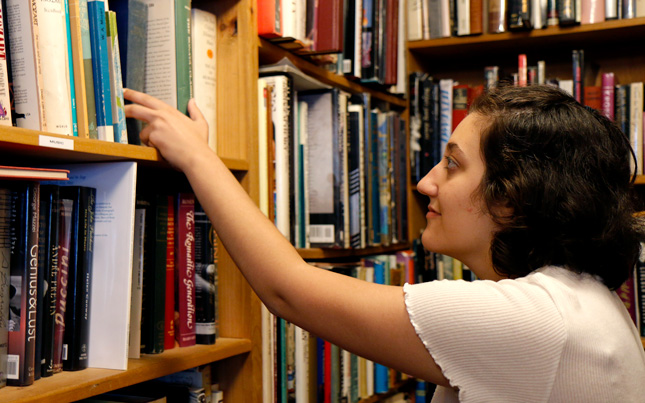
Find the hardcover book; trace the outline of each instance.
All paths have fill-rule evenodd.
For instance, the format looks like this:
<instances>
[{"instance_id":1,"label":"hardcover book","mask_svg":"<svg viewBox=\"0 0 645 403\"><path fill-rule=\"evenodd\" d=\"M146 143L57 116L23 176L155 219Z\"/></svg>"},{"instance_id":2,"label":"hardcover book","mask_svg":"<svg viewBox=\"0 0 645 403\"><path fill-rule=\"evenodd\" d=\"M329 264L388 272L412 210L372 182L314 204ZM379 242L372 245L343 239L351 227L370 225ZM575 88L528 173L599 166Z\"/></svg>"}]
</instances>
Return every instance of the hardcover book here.
<instances>
[{"instance_id":1,"label":"hardcover book","mask_svg":"<svg viewBox=\"0 0 645 403\"><path fill-rule=\"evenodd\" d=\"M109 69L110 63L108 51L106 15L105 3L101 0L88 0L88 6L89 28L91 44L91 52L94 87L94 94L97 122L98 139L113 142L114 138L113 117L111 100L113 95L111 90Z\"/></svg>"},{"instance_id":2,"label":"hardcover book","mask_svg":"<svg viewBox=\"0 0 645 403\"><path fill-rule=\"evenodd\" d=\"M0 1L0 49L3 49L0 53L0 125L12 126L15 121L12 110L12 101L13 95L11 89L11 85L13 85L13 78L11 74L11 70L7 36L8 28L6 12L6 0Z\"/></svg>"},{"instance_id":3,"label":"hardcover book","mask_svg":"<svg viewBox=\"0 0 645 403\"><path fill-rule=\"evenodd\" d=\"M143 208L135 208L135 215L132 272L130 319L129 330L128 358L140 358L141 344L141 327L142 305L143 283L144 238L145 229L145 220L146 210Z\"/></svg>"},{"instance_id":4,"label":"hardcover book","mask_svg":"<svg viewBox=\"0 0 645 403\"><path fill-rule=\"evenodd\" d=\"M176 226L175 221L175 204L174 197L169 195L167 198L167 219L166 265L165 294L165 303L164 338L164 351L175 347L175 326L174 322L175 308L175 230Z\"/></svg>"},{"instance_id":5,"label":"hardcover book","mask_svg":"<svg viewBox=\"0 0 645 403\"><path fill-rule=\"evenodd\" d=\"M192 193L180 193L177 197L177 208L175 237L176 253L176 273L175 277L176 291L175 308L176 312L175 335L180 347L190 346L196 343L195 268L195 199Z\"/></svg>"},{"instance_id":6,"label":"hardcover book","mask_svg":"<svg viewBox=\"0 0 645 403\"><path fill-rule=\"evenodd\" d=\"M191 41L192 47L192 72L194 95L197 105L206 120L208 124L208 143L212 150L216 151L217 147L216 128L217 128L216 113L216 95L217 91L216 84L216 67L217 61L216 36L217 30L215 14L199 9L193 8L192 13Z\"/></svg>"},{"instance_id":7,"label":"hardcover book","mask_svg":"<svg viewBox=\"0 0 645 403\"><path fill-rule=\"evenodd\" d=\"M106 21L109 67L111 97L112 121L115 142L124 144L128 144L128 138L125 114L125 101L123 95L123 87L120 52L116 19L116 13L110 10L106 12Z\"/></svg>"},{"instance_id":8,"label":"hardcover book","mask_svg":"<svg viewBox=\"0 0 645 403\"><path fill-rule=\"evenodd\" d=\"M56 303L54 321L54 343L52 364L54 374L63 371L62 361L64 355L63 346L63 342L65 330L65 313L67 308L68 290L68 279L71 247L72 243L72 219L73 201L60 196L59 231L59 239L58 258L59 268L56 291Z\"/></svg>"},{"instance_id":9,"label":"hardcover book","mask_svg":"<svg viewBox=\"0 0 645 403\"><path fill-rule=\"evenodd\" d=\"M11 190L4 186L0 188L0 389L6 385L7 377L8 332L10 292L10 271L11 249L10 225L11 217Z\"/></svg>"},{"instance_id":10,"label":"hardcover book","mask_svg":"<svg viewBox=\"0 0 645 403\"><path fill-rule=\"evenodd\" d=\"M615 104L614 100L615 86L615 78L613 72L609 72L607 73L603 73L601 77L602 105L602 111L604 115L613 121L615 116Z\"/></svg>"},{"instance_id":11,"label":"hardcover book","mask_svg":"<svg viewBox=\"0 0 645 403\"><path fill-rule=\"evenodd\" d=\"M175 57L176 65L177 109L187 115L187 103L193 96L192 54L191 33L191 8L192 0L174 0L175 8Z\"/></svg>"},{"instance_id":12,"label":"hardcover book","mask_svg":"<svg viewBox=\"0 0 645 403\"><path fill-rule=\"evenodd\" d=\"M65 331L63 339L63 370L70 371L82 370L88 367L90 336L91 288L93 268L95 211L96 207L96 189L82 186L71 185L60 188L61 198L72 200L71 233L71 239L67 280L67 306L65 312Z\"/></svg>"},{"instance_id":13,"label":"hardcover book","mask_svg":"<svg viewBox=\"0 0 645 403\"><path fill-rule=\"evenodd\" d=\"M11 246L10 269L10 291L8 325L7 384L13 386L25 386L33 384L34 380L36 329L37 285L38 263L38 246L40 182L16 182L11 185L11 207L10 228Z\"/></svg>"},{"instance_id":14,"label":"hardcover book","mask_svg":"<svg viewBox=\"0 0 645 403\"><path fill-rule=\"evenodd\" d=\"M209 219L199 203L195 201L195 310L196 344L215 344L217 335L217 265L218 241L217 236Z\"/></svg>"},{"instance_id":15,"label":"hardcover book","mask_svg":"<svg viewBox=\"0 0 645 403\"><path fill-rule=\"evenodd\" d=\"M277 38L282 37L282 0L257 0L258 29L258 35L267 38Z\"/></svg>"},{"instance_id":16,"label":"hardcover book","mask_svg":"<svg viewBox=\"0 0 645 403\"><path fill-rule=\"evenodd\" d=\"M87 3L80 0L69 0L68 6L69 14L69 32L71 49L69 53L69 59L72 67L73 77L73 83L76 114L77 133L80 138L90 138L90 119L93 119L92 123L94 132L96 129L96 115L95 111L89 113L89 108L86 84L85 57L91 59L91 55L85 55L86 51L83 46L83 20L81 14L81 3L83 3L83 10L85 17L85 22L87 25ZM94 108L93 101L92 95L92 108ZM92 53L88 48L87 53Z\"/></svg>"}]
</instances>

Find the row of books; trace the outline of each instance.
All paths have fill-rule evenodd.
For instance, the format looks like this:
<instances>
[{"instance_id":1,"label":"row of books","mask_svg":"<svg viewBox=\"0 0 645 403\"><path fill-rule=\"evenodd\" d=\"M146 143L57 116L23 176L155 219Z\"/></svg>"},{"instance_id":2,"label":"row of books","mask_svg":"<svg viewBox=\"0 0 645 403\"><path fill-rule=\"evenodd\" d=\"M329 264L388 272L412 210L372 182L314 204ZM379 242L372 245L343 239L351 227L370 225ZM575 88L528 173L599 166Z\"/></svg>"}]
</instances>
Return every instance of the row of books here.
<instances>
[{"instance_id":1,"label":"row of books","mask_svg":"<svg viewBox=\"0 0 645 403\"><path fill-rule=\"evenodd\" d=\"M414 41L448 37L498 33L510 31L524 31L534 29L542 29L552 26L568 26L597 23L615 19L628 19L645 16L645 8L635 0L557 0L443 0L411 0L408 4L408 40Z\"/></svg>"},{"instance_id":2,"label":"row of books","mask_svg":"<svg viewBox=\"0 0 645 403\"><path fill-rule=\"evenodd\" d=\"M151 0L112 0L109 9L107 0L31 1L3 0L0 17L2 56L0 60L0 124L17 126L52 133L124 143L139 144L140 123L125 120L123 86L149 93L186 112L187 101L194 96L202 112L209 122L209 143L215 145L215 15L202 10L191 9L191 0L168 1L161 4Z\"/></svg>"},{"instance_id":3,"label":"row of books","mask_svg":"<svg viewBox=\"0 0 645 403\"><path fill-rule=\"evenodd\" d=\"M258 35L278 43L284 47L300 54L333 54L335 57L317 60L332 63L335 72L363 82L393 87L393 92L403 93L405 77L405 24L404 1L396 0L331 0L325 1L301 0L290 1L272 0L259 0L258 5Z\"/></svg>"},{"instance_id":4,"label":"row of books","mask_svg":"<svg viewBox=\"0 0 645 403\"><path fill-rule=\"evenodd\" d=\"M217 336L217 239L207 218L190 192L159 197L161 207L144 192L137 196L136 185L137 164L133 162L67 164L44 171L53 174L68 173L68 177L42 174L43 169L2 167L3 179L14 179L0 182L0 213L4 218L0 227L0 241L3 263L0 276L4 279L0 291L0 380L14 386L28 386L38 379L65 370L80 370L90 367L126 370L128 358L138 357L140 353L157 353L177 345L214 344ZM158 326L156 311L162 314L160 332L156 332ZM171 318L168 329L164 329L167 317ZM161 346L155 343L160 334ZM165 211L165 221L159 218Z\"/></svg>"},{"instance_id":5,"label":"row of books","mask_svg":"<svg viewBox=\"0 0 645 403\"><path fill-rule=\"evenodd\" d=\"M283 319L272 316L263 327L271 330L265 334L263 348L271 353L268 359L272 365L272 381L273 401L283 401L356 402L376 394L388 392L409 377L404 374L350 353L327 341L317 337ZM366 281L384 284L399 285L415 282L415 267L413 251L407 250L391 254L368 256L357 262L347 263L313 263L323 270L330 270Z\"/></svg>"},{"instance_id":6,"label":"row of books","mask_svg":"<svg viewBox=\"0 0 645 403\"><path fill-rule=\"evenodd\" d=\"M259 160L262 171L260 185L260 205L275 222L279 230L298 248L358 248L402 242L407 239L406 146L405 123L398 113L381 109L374 105L367 94L351 96L343 91L326 86L301 74L290 67L279 73L272 69L262 69L259 84L260 109Z\"/></svg>"}]
</instances>

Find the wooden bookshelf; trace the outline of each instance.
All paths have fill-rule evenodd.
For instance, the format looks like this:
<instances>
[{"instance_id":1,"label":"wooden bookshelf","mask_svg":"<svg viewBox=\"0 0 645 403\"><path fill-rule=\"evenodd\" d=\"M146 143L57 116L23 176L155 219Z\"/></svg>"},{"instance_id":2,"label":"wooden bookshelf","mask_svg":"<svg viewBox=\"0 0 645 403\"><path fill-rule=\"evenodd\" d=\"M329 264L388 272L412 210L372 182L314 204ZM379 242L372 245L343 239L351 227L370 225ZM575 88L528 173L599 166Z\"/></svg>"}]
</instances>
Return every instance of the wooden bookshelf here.
<instances>
[{"instance_id":1,"label":"wooden bookshelf","mask_svg":"<svg viewBox=\"0 0 645 403\"><path fill-rule=\"evenodd\" d=\"M214 346L197 345L192 347L175 348L158 355L145 355L138 359L130 359L128 363L128 370L124 371L90 368L81 371L69 372L65 371L50 377L40 379L30 386L26 387L7 387L0 390L0 401L7 402L33 402L37 401L52 402L72 401L89 397L123 387L139 383L187 369L251 352L252 344L249 339L235 339L219 338Z\"/></svg>"}]
</instances>

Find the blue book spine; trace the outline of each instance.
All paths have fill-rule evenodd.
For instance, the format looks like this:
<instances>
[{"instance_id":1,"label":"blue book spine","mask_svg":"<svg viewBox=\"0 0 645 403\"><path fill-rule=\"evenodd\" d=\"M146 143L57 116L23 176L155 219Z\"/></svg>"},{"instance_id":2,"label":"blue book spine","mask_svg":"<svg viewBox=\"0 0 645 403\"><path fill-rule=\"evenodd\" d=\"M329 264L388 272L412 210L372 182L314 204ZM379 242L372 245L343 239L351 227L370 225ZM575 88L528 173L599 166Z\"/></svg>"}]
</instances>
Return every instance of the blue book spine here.
<instances>
[{"instance_id":1,"label":"blue book spine","mask_svg":"<svg viewBox=\"0 0 645 403\"><path fill-rule=\"evenodd\" d=\"M66 29L67 34L68 60L68 64L70 87L71 110L72 116L72 122L73 136L78 137L78 129L77 112L75 90L74 73L72 53L72 49L71 28L70 23L69 2L68 0L64 0L64 6Z\"/></svg>"},{"instance_id":2,"label":"blue book spine","mask_svg":"<svg viewBox=\"0 0 645 403\"><path fill-rule=\"evenodd\" d=\"M114 141L114 136L111 100L110 77L109 69L110 63L108 53L107 32L105 14L105 3L101 0L88 0L88 11L90 31L92 61L92 65L94 76L94 88L99 139L107 141Z\"/></svg>"},{"instance_id":3,"label":"blue book spine","mask_svg":"<svg viewBox=\"0 0 645 403\"><path fill-rule=\"evenodd\" d=\"M123 144L128 144L128 138L125 113L125 102L123 92L123 84L120 53L118 37L116 13L113 10L106 12L106 23L108 30L108 43L109 54L113 73L112 84L115 92L112 94L113 108L113 113L114 141Z\"/></svg>"},{"instance_id":4,"label":"blue book spine","mask_svg":"<svg viewBox=\"0 0 645 403\"><path fill-rule=\"evenodd\" d=\"M374 363L374 393L386 393L389 389L389 369L385 366L381 364ZM379 284L385 284L385 262L380 259L374 259L374 283Z\"/></svg>"}]
</instances>

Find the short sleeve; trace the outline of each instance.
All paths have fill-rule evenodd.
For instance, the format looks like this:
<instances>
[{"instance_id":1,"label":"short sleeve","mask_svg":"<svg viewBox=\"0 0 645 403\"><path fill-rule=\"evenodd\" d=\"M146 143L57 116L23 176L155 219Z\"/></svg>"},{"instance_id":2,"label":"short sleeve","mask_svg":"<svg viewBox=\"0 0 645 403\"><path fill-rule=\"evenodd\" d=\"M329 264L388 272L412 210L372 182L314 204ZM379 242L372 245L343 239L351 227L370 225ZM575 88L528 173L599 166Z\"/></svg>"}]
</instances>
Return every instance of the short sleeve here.
<instances>
[{"instance_id":1,"label":"short sleeve","mask_svg":"<svg viewBox=\"0 0 645 403\"><path fill-rule=\"evenodd\" d=\"M412 285L406 284L404 288L406 307L412 324L416 332L453 387L458 388L460 402L491 401L535 402L547 401L553 386L566 338L566 332L561 315L547 292L538 285L515 280L504 280L497 282L481 280L473 282L443 280Z\"/></svg>"}]
</instances>

